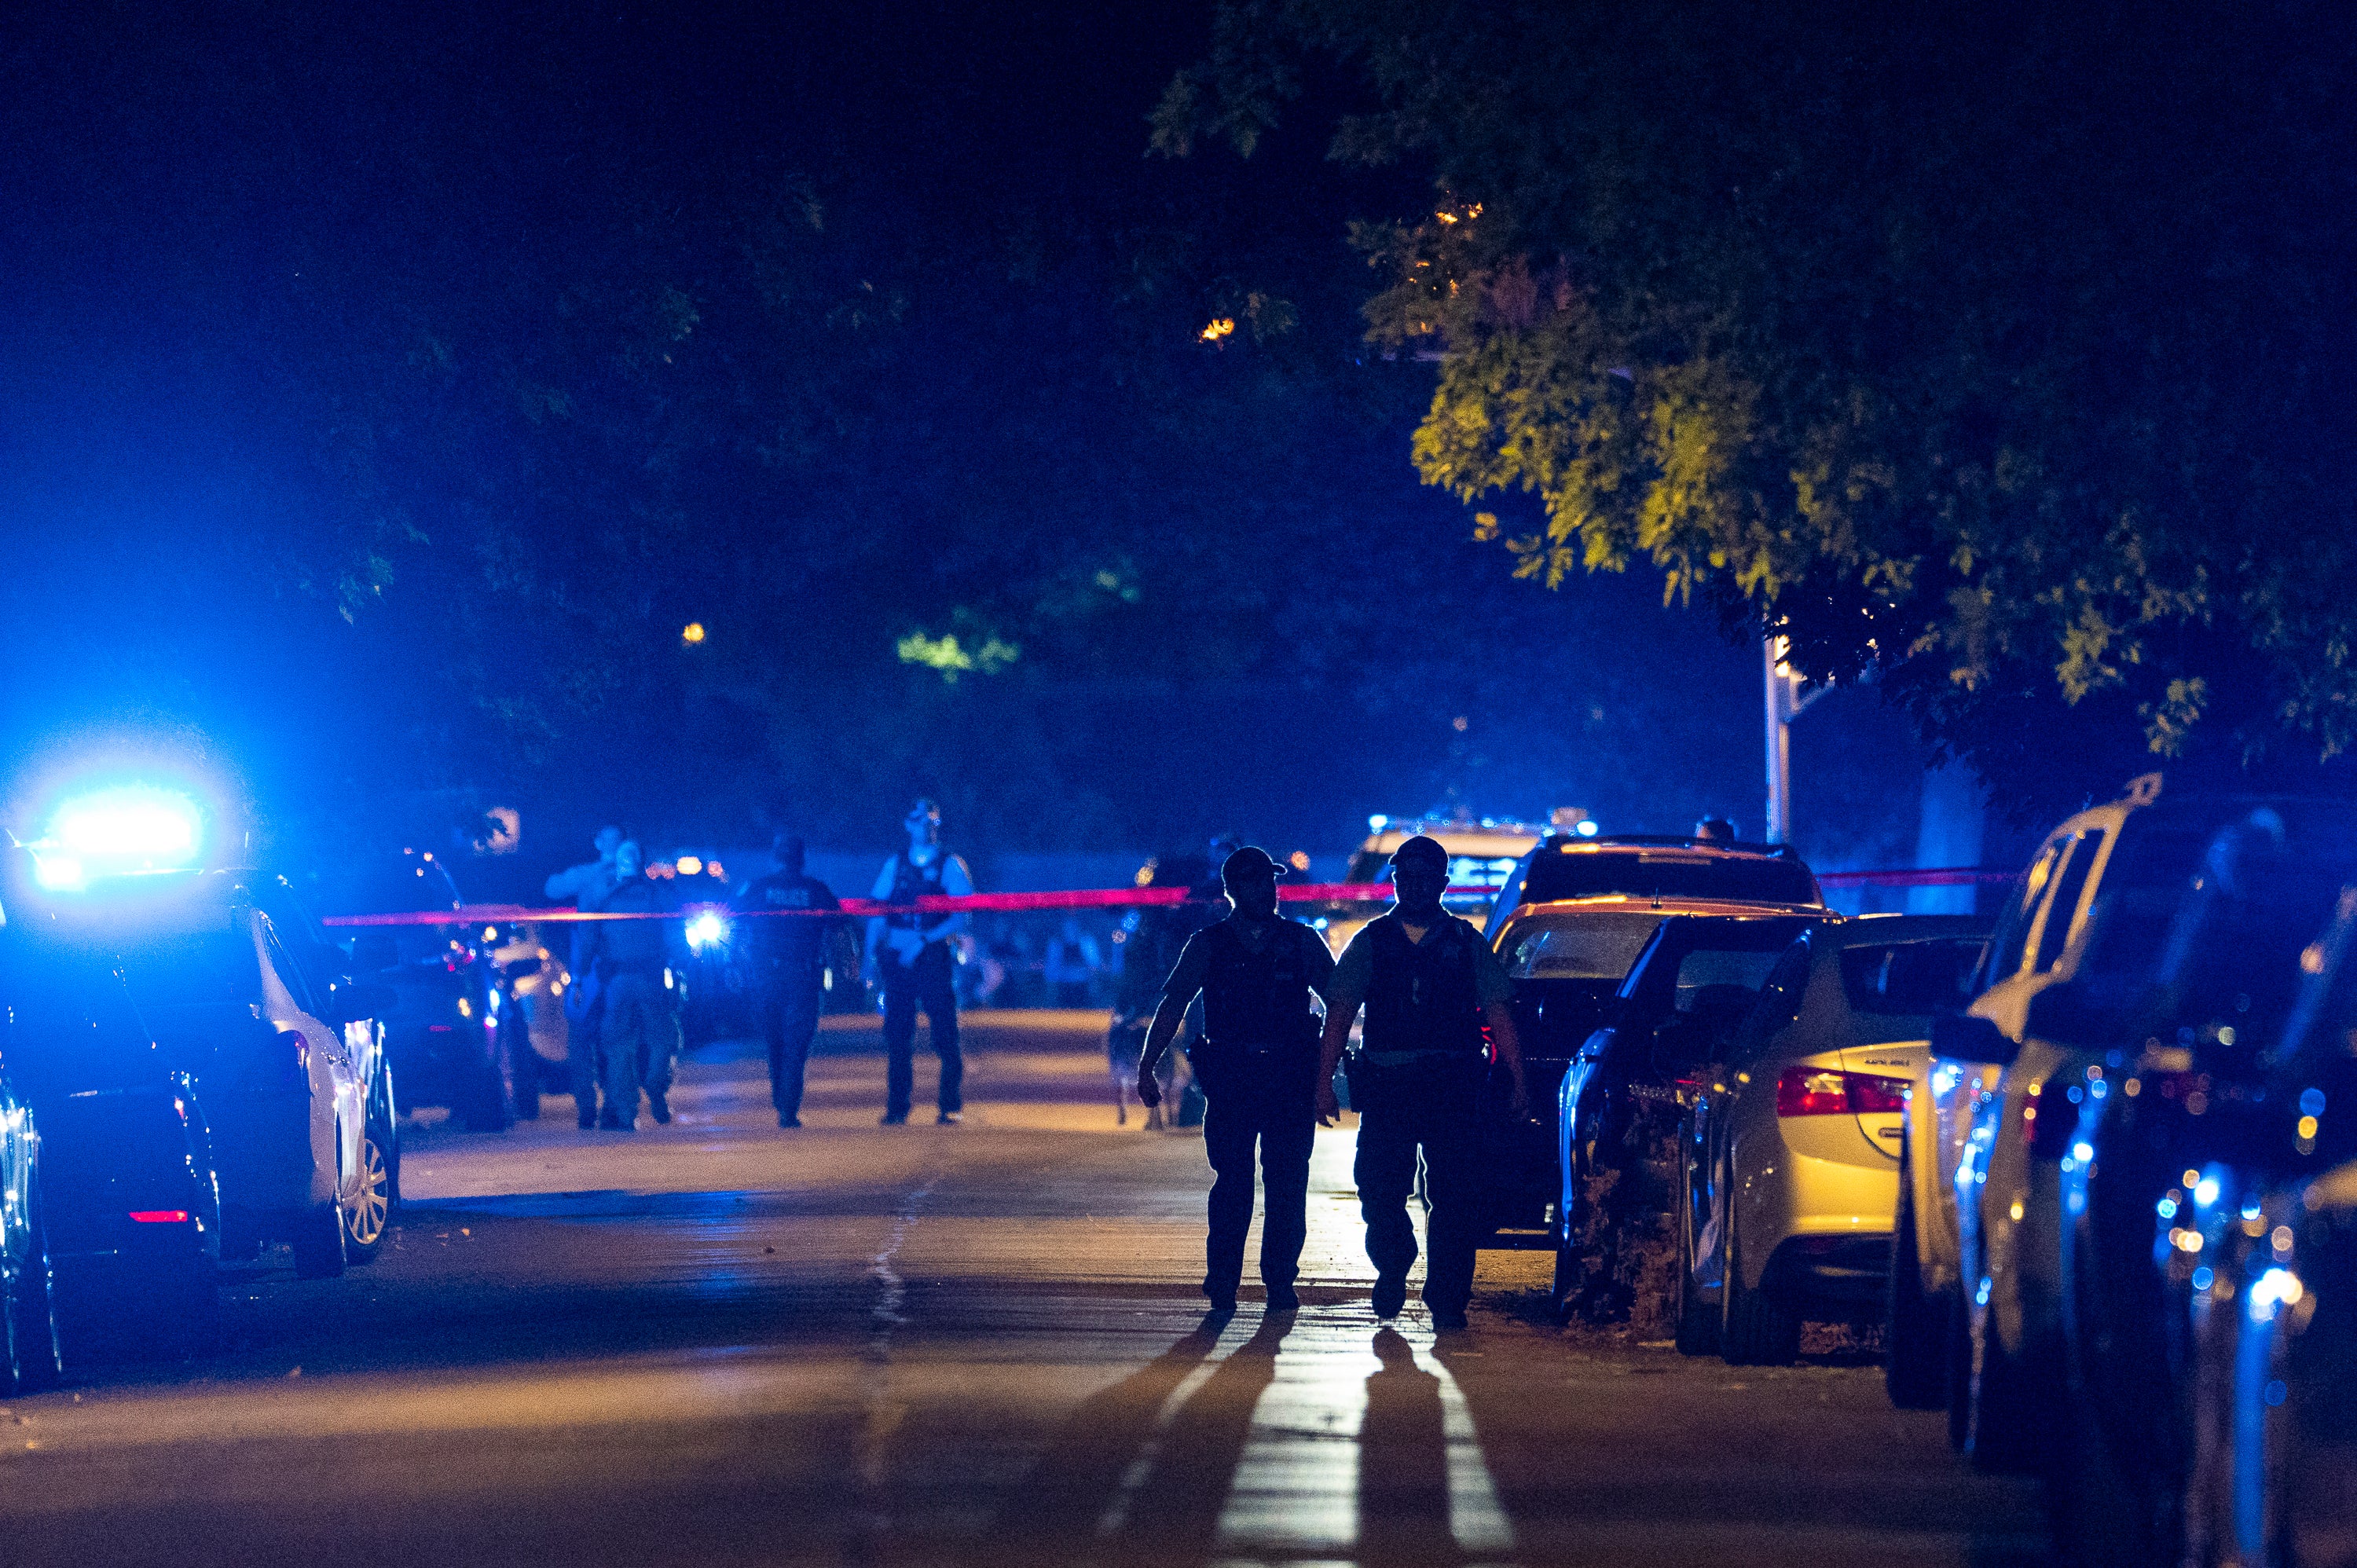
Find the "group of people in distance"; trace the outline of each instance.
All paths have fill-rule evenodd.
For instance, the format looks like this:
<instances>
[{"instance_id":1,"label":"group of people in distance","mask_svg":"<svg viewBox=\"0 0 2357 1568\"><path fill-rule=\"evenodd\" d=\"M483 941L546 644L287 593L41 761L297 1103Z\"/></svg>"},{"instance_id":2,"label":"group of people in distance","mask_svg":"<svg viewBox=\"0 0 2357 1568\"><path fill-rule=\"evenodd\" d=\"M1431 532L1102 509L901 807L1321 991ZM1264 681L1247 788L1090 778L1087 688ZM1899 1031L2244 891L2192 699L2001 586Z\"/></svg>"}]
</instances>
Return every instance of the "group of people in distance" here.
<instances>
[{"instance_id":1,"label":"group of people in distance","mask_svg":"<svg viewBox=\"0 0 2357 1568\"><path fill-rule=\"evenodd\" d=\"M1215 1314L1235 1309L1257 1176L1265 1198L1260 1268L1269 1312L1296 1310L1314 1132L1340 1118L1335 1077L1362 1010L1363 1036L1349 1065L1350 1095L1360 1120L1355 1169L1378 1318L1398 1315L1418 1247L1407 1208L1421 1161L1429 1207L1425 1302L1439 1329L1464 1328L1480 1235L1481 1133L1475 1107L1493 1050L1518 1114L1527 1101L1509 979L1476 929L1443 908L1448 857L1437 840L1417 835L1391 855L1394 907L1360 930L1337 961L1318 931L1278 912L1279 865L1257 846L1233 849L1219 868L1228 915L1191 934L1170 968L1130 1072L1141 1104L1157 1109L1166 1092L1161 1064L1199 997L1202 1022L1187 1055L1206 1102L1202 1133L1212 1174L1203 1292ZM911 1108L916 1017L923 1012L941 1066L936 1122L961 1121L963 1075L951 944L965 925L963 913L917 910L920 895L971 893L971 873L942 843L939 807L920 800L904 820L909 843L881 869L872 897L905 908L867 920L863 971L881 991L888 1072L884 1125L905 1124ZM678 1026L661 977L664 937L658 919L613 919L577 924L566 1013L574 1026L573 1086L582 1127L630 1128L642 1090L657 1122L665 1122ZM835 895L804 870L802 841L781 836L773 847L778 868L736 894L759 994L775 1110L781 1127L798 1128L806 1060L817 1029ZM594 911L652 912L635 843L611 829L598 836L599 860L551 877L546 891Z\"/></svg>"}]
</instances>

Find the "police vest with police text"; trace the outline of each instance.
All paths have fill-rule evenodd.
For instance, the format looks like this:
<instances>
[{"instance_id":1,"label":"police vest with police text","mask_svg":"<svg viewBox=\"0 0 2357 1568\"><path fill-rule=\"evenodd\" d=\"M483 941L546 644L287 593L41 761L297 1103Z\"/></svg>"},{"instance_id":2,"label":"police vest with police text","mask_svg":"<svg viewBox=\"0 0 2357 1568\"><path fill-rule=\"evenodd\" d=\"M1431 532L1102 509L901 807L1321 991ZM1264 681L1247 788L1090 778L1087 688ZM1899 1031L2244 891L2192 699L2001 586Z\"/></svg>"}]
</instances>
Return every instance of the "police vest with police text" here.
<instances>
[{"instance_id":1,"label":"police vest with police text","mask_svg":"<svg viewBox=\"0 0 2357 1568\"><path fill-rule=\"evenodd\" d=\"M1379 1058L1439 1055L1477 1057L1484 1052L1483 1013L1475 981L1477 932L1466 922L1443 912L1420 943L1410 940L1395 910L1370 923L1366 929L1373 945L1371 980L1365 999L1363 1048Z\"/></svg>"}]
</instances>

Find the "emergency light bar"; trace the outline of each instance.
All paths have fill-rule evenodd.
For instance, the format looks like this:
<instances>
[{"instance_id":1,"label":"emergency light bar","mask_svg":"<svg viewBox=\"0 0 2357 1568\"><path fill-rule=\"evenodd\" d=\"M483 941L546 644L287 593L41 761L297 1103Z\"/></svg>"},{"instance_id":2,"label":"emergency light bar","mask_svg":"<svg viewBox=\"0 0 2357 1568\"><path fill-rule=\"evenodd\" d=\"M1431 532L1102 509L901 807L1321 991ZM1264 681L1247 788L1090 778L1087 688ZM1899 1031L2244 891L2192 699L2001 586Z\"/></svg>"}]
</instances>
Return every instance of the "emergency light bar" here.
<instances>
[{"instance_id":1,"label":"emergency light bar","mask_svg":"<svg viewBox=\"0 0 2357 1568\"><path fill-rule=\"evenodd\" d=\"M109 788L67 800L52 815L45 837L26 846L33 855L36 881L52 891L75 891L86 887L93 876L184 869L198 863L202 839L203 815L194 800L182 793L153 786L133 785Z\"/></svg>"}]
</instances>

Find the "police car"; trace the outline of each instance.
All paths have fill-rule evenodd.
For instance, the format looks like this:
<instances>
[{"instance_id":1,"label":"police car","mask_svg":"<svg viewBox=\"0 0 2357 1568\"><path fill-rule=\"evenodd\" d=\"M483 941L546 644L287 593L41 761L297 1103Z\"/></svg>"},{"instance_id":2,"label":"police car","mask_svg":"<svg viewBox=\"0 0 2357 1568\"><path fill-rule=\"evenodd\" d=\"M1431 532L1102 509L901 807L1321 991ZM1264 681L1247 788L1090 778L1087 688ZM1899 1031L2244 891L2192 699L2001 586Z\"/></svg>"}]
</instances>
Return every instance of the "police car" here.
<instances>
[{"instance_id":1,"label":"police car","mask_svg":"<svg viewBox=\"0 0 2357 1568\"><path fill-rule=\"evenodd\" d=\"M121 974L139 1019L152 1034L159 1071L177 1075L205 1133L220 1197L220 1256L251 1256L266 1242L290 1243L298 1274L318 1277L374 1256L384 1237L394 1189L393 1098L379 1019L393 1001L381 986L355 984L281 878L250 869L202 869L203 813L191 797L140 785L99 791L59 807L44 836L27 844L31 886L19 888L10 915L47 946L102 962Z\"/></svg>"}]
</instances>

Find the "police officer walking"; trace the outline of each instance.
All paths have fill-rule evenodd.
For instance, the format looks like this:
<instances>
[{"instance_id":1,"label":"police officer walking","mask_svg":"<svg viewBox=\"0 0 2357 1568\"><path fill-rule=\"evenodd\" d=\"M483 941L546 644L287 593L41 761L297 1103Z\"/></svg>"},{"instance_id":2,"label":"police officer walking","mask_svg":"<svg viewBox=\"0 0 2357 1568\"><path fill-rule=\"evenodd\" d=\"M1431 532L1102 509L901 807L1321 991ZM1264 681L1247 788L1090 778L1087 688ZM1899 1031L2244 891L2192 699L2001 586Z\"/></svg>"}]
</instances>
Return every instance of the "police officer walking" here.
<instances>
[{"instance_id":1,"label":"police officer walking","mask_svg":"<svg viewBox=\"0 0 2357 1568\"><path fill-rule=\"evenodd\" d=\"M1255 1154L1265 1199L1260 1267L1269 1312L1292 1311L1299 1305L1294 1284L1306 1236L1308 1171L1315 1133L1318 1023L1311 998L1327 995L1335 964L1322 939L1308 926L1277 915L1277 865L1265 851L1247 845L1226 856L1220 872L1232 913L1189 938L1166 985L1138 1063L1135 1091L1148 1108L1161 1098L1157 1065L1200 993L1206 1027L1190 1058L1208 1101L1203 1122L1206 1154L1213 1170L1203 1292L1217 1313L1234 1308L1253 1208Z\"/></svg>"},{"instance_id":2,"label":"police officer walking","mask_svg":"<svg viewBox=\"0 0 2357 1568\"><path fill-rule=\"evenodd\" d=\"M773 1102L780 1128L798 1128L808 1055L818 1027L828 944L839 923L815 911L839 910L841 903L823 881L804 875L805 847L801 837L780 833L772 841L776 872L747 883L735 897L736 910L756 918L742 922L756 979L762 1031L766 1040Z\"/></svg>"},{"instance_id":3,"label":"police officer walking","mask_svg":"<svg viewBox=\"0 0 2357 1568\"><path fill-rule=\"evenodd\" d=\"M1394 1317L1405 1304L1406 1276L1418 1251L1407 1207L1421 1155L1427 1185L1429 1255L1423 1296L1437 1328L1464 1328L1482 1225L1481 1138L1475 1103L1488 1069L1483 1030L1512 1082L1512 1112L1521 1116L1528 1105L1519 1044L1510 1007L1513 985L1473 927L1441 908L1448 874L1447 851L1436 840L1419 834L1405 842L1390 857L1395 907L1362 929L1344 950L1332 979L1316 1088L1318 1121L1330 1126L1340 1114L1331 1079L1362 1003L1366 1011L1363 1042L1350 1066L1352 1101L1361 1117L1355 1170L1371 1261L1378 1271L1372 1304L1377 1318Z\"/></svg>"},{"instance_id":4,"label":"police officer walking","mask_svg":"<svg viewBox=\"0 0 2357 1568\"><path fill-rule=\"evenodd\" d=\"M569 970L571 980L564 1000L569 1088L576 1101L578 1126L587 1131L597 1121L599 1073L597 1024L603 999L595 972L596 937L592 921L572 923ZM609 825L599 829L592 841L597 858L551 875L544 886L550 899L572 899L580 909L596 909L620 882L615 860L626 835L619 827Z\"/></svg>"},{"instance_id":5,"label":"police officer walking","mask_svg":"<svg viewBox=\"0 0 2357 1568\"><path fill-rule=\"evenodd\" d=\"M926 1016L931 1044L940 1061L937 1123L952 1126L961 1121L963 1073L951 942L968 923L963 913L921 913L912 909L868 921L865 965L884 990L884 1034L888 1055L888 1092L882 1125L900 1125L908 1120L912 1094L916 1015L920 1007ZM964 862L942 845L942 812L934 800L920 799L903 822L910 844L886 863L872 891L876 900L910 906L921 895L970 895L974 887Z\"/></svg>"},{"instance_id":6,"label":"police officer walking","mask_svg":"<svg viewBox=\"0 0 2357 1568\"><path fill-rule=\"evenodd\" d=\"M680 1041L673 991L666 983L669 957L665 919L640 918L595 921L596 970L604 993L597 1034L605 1057L606 1100L597 1125L606 1130L633 1131L642 1086L654 1122L665 1125L673 1120L667 1099ZM642 874L642 852L636 841L625 841L619 848L615 865L621 881L597 907L602 912L642 917L669 912L668 900Z\"/></svg>"}]
</instances>

